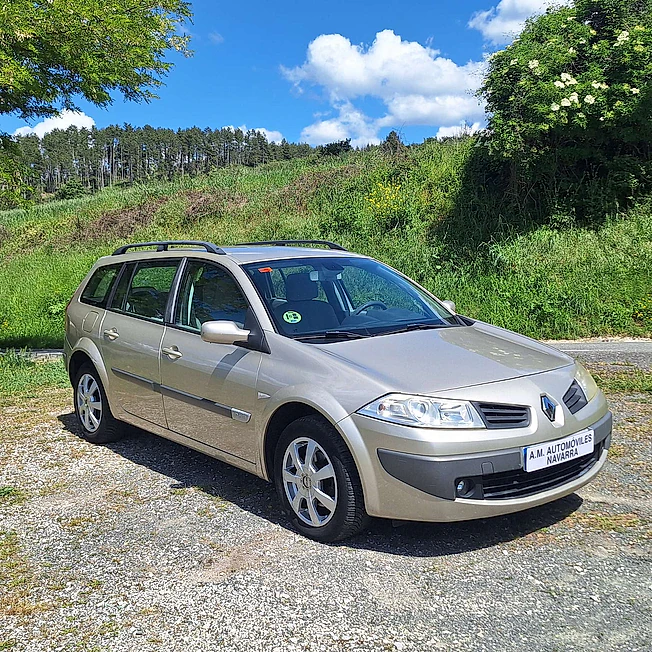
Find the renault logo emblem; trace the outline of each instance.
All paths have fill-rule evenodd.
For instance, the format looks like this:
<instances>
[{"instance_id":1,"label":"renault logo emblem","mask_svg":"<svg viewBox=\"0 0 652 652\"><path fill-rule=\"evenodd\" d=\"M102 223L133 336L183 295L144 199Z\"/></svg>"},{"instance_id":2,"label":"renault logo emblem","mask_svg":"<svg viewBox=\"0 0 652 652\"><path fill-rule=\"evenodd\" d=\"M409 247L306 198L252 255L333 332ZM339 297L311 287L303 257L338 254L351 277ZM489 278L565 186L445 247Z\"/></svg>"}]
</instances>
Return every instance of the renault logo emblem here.
<instances>
[{"instance_id":1,"label":"renault logo emblem","mask_svg":"<svg viewBox=\"0 0 652 652\"><path fill-rule=\"evenodd\" d=\"M545 394L541 395L541 401L542 409L544 413L548 418L551 422L555 420L556 409L557 405L550 397Z\"/></svg>"}]
</instances>

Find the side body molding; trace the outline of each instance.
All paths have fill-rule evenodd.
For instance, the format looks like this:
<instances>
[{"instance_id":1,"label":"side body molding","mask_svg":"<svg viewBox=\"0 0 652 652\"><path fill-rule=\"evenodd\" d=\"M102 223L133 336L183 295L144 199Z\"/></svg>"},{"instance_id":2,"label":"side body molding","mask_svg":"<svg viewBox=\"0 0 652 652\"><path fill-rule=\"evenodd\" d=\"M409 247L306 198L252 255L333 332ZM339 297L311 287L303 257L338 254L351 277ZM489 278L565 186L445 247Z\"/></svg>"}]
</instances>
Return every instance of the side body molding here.
<instances>
[{"instance_id":1,"label":"side body molding","mask_svg":"<svg viewBox=\"0 0 652 652\"><path fill-rule=\"evenodd\" d=\"M110 370L115 374L131 382L148 386L152 391L181 400L196 407L208 410L215 413L247 424L251 418L251 414L243 410L218 403L206 398L185 392L153 381L144 377L116 368Z\"/></svg>"}]
</instances>

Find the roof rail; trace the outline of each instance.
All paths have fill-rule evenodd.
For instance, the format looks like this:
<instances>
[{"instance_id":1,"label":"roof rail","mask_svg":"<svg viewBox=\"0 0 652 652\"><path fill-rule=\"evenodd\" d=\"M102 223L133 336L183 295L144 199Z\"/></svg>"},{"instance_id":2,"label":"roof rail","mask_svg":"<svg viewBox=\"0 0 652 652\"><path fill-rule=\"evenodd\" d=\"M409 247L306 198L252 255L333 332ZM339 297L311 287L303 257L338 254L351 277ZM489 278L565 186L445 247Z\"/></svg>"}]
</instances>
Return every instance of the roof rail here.
<instances>
[{"instance_id":1,"label":"roof rail","mask_svg":"<svg viewBox=\"0 0 652 652\"><path fill-rule=\"evenodd\" d=\"M240 243L233 246L251 246L260 245L283 246L310 244L315 244L327 246L330 250L336 250L347 251L344 247L336 243L324 240L275 240L271 241L264 241Z\"/></svg>"},{"instance_id":2,"label":"roof rail","mask_svg":"<svg viewBox=\"0 0 652 652\"><path fill-rule=\"evenodd\" d=\"M147 247L156 247L156 252L168 251L170 246L177 246L186 245L204 248L207 252L215 254L225 254L223 250L212 243L200 241L157 241L153 242L134 243L122 246L115 250L112 255L120 255L126 253L129 249L133 249Z\"/></svg>"}]
</instances>

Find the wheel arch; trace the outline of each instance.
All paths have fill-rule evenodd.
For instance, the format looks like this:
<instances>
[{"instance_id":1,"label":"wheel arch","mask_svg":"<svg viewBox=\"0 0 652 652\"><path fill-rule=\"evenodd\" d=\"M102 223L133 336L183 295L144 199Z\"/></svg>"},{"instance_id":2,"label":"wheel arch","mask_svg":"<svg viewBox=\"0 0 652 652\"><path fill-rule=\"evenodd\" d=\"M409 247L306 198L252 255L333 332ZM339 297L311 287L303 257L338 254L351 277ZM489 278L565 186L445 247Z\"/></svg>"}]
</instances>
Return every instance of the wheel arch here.
<instances>
[{"instance_id":1,"label":"wheel arch","mask_svg":"<svg viewBox=\"0 0 652 652\"><path fill-rule=\"evenodd\" d=\"M272 482L274 478L274 455L277 444L284 429L291 423L305 416L319 416L332 427L348 448L357 466L356 456L349 441L342 430L325 412L314 405L298 400L291 400L277 407L268 420L265 427L264 434L262 464L262 476Z\"/></svg>"},{"instance_id":2,"label":"wheel arch","mask_svg":"<svg viewBox=\"0 0 652 652\"><path fill-rule=\"evenodd\" d=\"M82 338L77 344L74 351L70 355L68 362L68 373L71 384L73 383L77 373L83 364L89 363L96 369L108 396L108 378L105 366L100 353L96 345L88 338Z\"/></svg>"},{"instance_id":3,"label":"wheel arch","mask_svg":"<svg viewBox=\"0 0 652 652\"><path fill-rule=\"evenodd\" d=\"M284 429L291 423L302 417L312 415L319 416L331 423L324 414L312 406L300 401L291 401L280 406L273 412L266 425L264 436L262 468L264 477L273 482L274 473L273 469L275 448Z\"/></svg>"},{"instance_id":4,"label":"wheel arch","mask_svg":"<svg viewBox=\"0 0 652 652\"><path fill-rule=\"evenodd\" d=\"M78 350L73 353L68 364L68 373L71 383L73 383L81 367L87 363L94 365L92 360L85 351Z\"/></svg>"}]
</instances>

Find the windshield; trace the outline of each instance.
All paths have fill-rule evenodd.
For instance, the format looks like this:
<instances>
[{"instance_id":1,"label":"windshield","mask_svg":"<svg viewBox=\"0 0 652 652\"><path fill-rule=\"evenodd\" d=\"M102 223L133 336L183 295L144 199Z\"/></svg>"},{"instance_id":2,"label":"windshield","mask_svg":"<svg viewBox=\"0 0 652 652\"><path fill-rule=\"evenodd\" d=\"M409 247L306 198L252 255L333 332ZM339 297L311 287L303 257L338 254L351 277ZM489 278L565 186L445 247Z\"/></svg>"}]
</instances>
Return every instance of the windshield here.
<instances>
[{"instance_id":1,"label":"windshield","mask_svg":"<svg viewBox=\"0 0 652 652\"><path fill-rule=\"evenodd\" d=\"M386 266L374 260L362 258L311 257L300 259L267 261L243 266L261 295L279 332L284 335L308 341L350 339L423 328L439 328L463 325L460 321L440 304L414 284Z\"/></svg>"}]
</instances>

